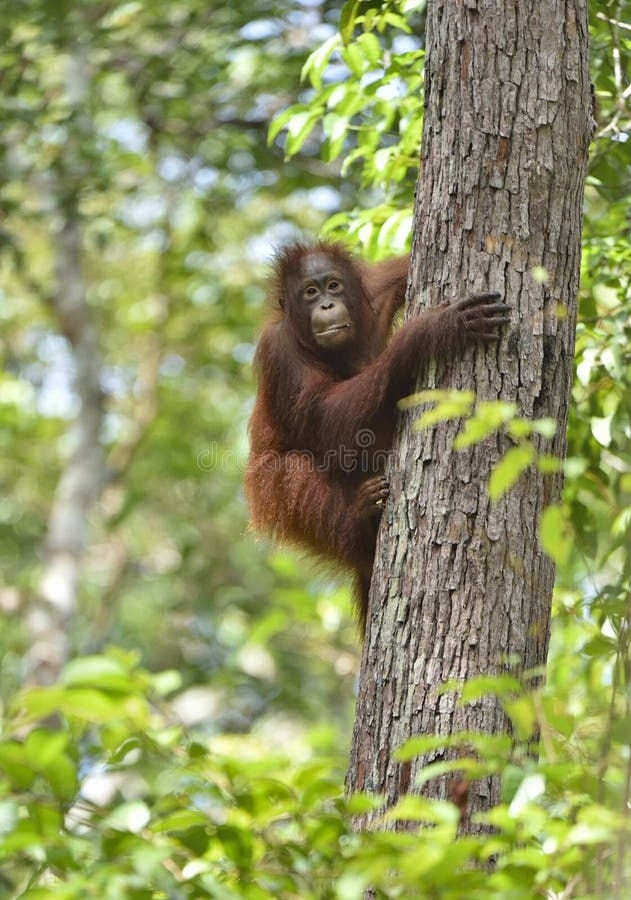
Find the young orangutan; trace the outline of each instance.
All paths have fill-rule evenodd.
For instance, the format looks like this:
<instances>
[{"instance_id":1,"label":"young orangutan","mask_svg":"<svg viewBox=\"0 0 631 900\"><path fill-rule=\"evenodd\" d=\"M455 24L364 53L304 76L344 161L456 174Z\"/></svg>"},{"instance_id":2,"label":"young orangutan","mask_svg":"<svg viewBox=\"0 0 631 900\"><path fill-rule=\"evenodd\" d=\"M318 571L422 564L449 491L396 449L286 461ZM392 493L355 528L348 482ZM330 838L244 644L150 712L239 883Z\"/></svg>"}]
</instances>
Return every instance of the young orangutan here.
<instances>
[{"instance_id":1,"label":"young orangutan","mask_svg":"<svg viewBox=\"0 0 631 900\"><path fill-rule=\"evenodd\" d=\"M496 292L476 294L432 308L406 322L390 339L393 317L404 302L409 264L408 256L368 266L358 263L341 246L322 242L309 246L297 243L279 252L274 269L274 313L260 336L255 362L259 385L255 407L250 423L251 451L244 483L254 529L306 548L319 557L353 571L361 629L365 626L379 515L390 488L384 474L385 459L392 443L398 400L412 392L421 363L435 355L457 353L470 343L498 341L498 329L508 321L508 307Z\"/></svg>"}]
</instances>

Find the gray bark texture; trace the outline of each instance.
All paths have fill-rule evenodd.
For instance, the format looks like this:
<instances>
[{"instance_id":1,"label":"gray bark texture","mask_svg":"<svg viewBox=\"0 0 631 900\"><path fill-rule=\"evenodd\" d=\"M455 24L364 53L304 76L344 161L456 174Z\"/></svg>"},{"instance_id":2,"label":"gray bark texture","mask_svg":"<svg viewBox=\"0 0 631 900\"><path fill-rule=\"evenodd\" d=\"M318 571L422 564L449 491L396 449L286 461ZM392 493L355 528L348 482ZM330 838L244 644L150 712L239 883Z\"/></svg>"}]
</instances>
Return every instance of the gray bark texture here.
<instances>
[{"instance_id":1,"label":"gray bark texture","mask_svg":"<svg viewBox=\"0 0 631 900\"><path fill-rule=\"evenodd\" d=\"M475 389L479 400L514 400L525 418L550 416L558 422L557 438L540 447L563 458L572 372L581 244L583 187L592 126L586 0L428 0L424 132L416 203L413 252L406 316L416 315L428 306L479 291L498 290L512 307L511 324L504 328L501 343L468 350L463 358L432 363L422 375L421 388ZM463 730L490 733L510 730L499 702L490 695L462 708L455 693L438 694L443 682L507 671L507 655L518 658L521 672L546 664L554 567L538 543L538 520L545 506L560 497L561 477L540 475L533 466L497 504L490 504L486 484L493 466L513 443L506 435L494 436L469 449L454 452L451 444L461 425L451 421L419 433L413 427L419 411L414 409L402 416L390 464L391 496L382 525L374 569L347 790L385 794L387 807L413 788L415 776L436 754L399 764L392 753L412 735L449 735ZM469 815L497 804L499 784L493 778L472 783L463 830L470 829ZM424 796L447 798L449 778L435 778L422 787ZM375 827L378 812L360 818L358 828ZM533 276L535 266L548 272L544 285Z\"/></svg>"}]
</instances>

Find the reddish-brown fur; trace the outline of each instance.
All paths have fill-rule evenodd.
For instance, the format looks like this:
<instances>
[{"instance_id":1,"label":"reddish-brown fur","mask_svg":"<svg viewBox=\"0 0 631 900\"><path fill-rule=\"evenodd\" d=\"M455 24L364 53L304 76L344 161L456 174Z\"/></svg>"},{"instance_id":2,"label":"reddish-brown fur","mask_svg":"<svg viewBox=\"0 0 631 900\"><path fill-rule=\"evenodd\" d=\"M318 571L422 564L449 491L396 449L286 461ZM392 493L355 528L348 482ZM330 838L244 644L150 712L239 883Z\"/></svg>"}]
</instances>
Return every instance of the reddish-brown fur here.
<instances>
[{"instance_id":1,"label":"reddish-brown fur","mask_svg":"<svg viewBox=\"0 0 631 900\"><path fill-rule=\"evenodd\" d=\"M496 302L498 294L477 295L450 305L444 304L406 322L389 340L394 315L404 302L409 264L407 256L368 267L357 262L339 245L321 243L313 246L295 245L280 252L276 263L273 300L278 306L261 334L255 364L260 386L250 424L251 448L245 483L254 529L308 549L319 557L355 572L360 623L365 624L379 513L389 488L383 476L386 455L391 448L398 401L413 390L420 363L436 353L457 351L470 340L494 340L496 327L506 321L505 306ZM346 305L353 323L353 342L341 352L325 353L314 344L302 305L303 272L309 257L325 258L343 277Z\"/></svg>"}]
</instances>

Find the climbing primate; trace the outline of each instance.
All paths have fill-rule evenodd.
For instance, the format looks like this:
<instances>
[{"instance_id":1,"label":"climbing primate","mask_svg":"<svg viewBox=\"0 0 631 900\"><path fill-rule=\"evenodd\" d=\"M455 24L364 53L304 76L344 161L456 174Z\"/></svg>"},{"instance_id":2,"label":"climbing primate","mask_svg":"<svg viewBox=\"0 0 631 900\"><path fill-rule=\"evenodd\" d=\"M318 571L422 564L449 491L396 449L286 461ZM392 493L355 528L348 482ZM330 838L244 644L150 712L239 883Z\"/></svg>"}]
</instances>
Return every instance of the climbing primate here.
<instances>
[{"instance_id":1,"label":"climbing primate","mask_svg":"<svg viewBox=\"0 0 631 900\"><path fill-rule=\"evenodd\" d=\"M251 449L245 484L254 529L309 549L311 553L354 572L360 625L364 631L379 517L390 487L384 473L385 458L392 445L398 401L413 391L420 365L432 356L454 354L474 342L498 341L498 329L508 321L508 307L495 292L474 294L452 303L443 303L409 320L391 336L392 319L404 302L410 258L397 258L369 266L357 262L339 245L322 242L309 246L297 243L280 251L275 262L272 301L274 309L261 334L255 360L259 389L250 425Z\"/></svg>"}]
</instances>

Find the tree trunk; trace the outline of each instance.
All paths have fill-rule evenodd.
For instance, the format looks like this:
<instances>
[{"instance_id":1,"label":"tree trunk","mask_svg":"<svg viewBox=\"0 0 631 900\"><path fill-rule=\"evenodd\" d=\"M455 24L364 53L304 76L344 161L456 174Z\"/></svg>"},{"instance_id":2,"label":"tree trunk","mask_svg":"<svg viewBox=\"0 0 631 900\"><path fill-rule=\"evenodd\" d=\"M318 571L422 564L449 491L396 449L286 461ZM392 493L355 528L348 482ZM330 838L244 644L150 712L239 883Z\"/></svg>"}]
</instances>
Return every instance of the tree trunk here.
<instances>
[{"instance_id":1,"label":"tree trunk","mask_svg":"<svg viewBox=\"0 0 631 900\"><path fill-rule=\"evenodd\" d=\"M572 372L580 257L583 190L591 123L586 0L442 0L428 0L424 128L407 314L477 291L499 290L513 309L500 344L468 351L464 358L429 365L422 387L474 389L479 400L514 400L525 418L551 416L558 422L557 437L545 450L563 457ZM522 671L546 663L554 567L537 542L538 520L545 505L558 499L562 480L530 469L500 501L491 506L486 486L490 470L512 443L507 436L494 436L467 450L451 450L460 424L451 421L420 433L413 428L418 409L402 417L391 461L391 501L382 525L374 571L347 790L383 793L388 806L414 787L414 778L432 755L399 765L392 752L413 735L447 735L464 730L496 734L510 727L499 701L489 695L463 708L454 693L437 693L444 681L506 671L506 656L518 657ZM468 815L498 803L498 781L489 777L471 785ZM431 779L421 790L427 797L448 797L448 778ZM545 284L532 273L537 266L547 271ZM362 818L358 827L371 827L375 813Z\"/></svg>"},{"instance_id":2,"label":"tree trunk","mask_svg":"<svg viewBox=\"0 0 631 900\"><path fill-rule=\"evenodd\" d=\"M81 265L83 237L79 201L85 168L85 146L93 138L93 127L85 108L89 90L87 67L82 46L75 44L68 47L66 78L66 98L74 113L64 151L46 182L58 217L59 226L54 241L56 285L48 296L60 329L69 342L74 370L74 387L78 403L77 417L68 428L66 455L49 516L39 589L29 606L27 621L31 642L26 658L27 679L32 682L48 684L57 678L69 655L69 626L77 611L81 568L89 526L89 516L104 481L104 460L100 437L104 413L101 380L102 363L98 329L88 301Z\"/></svg>"}]
</instances>

